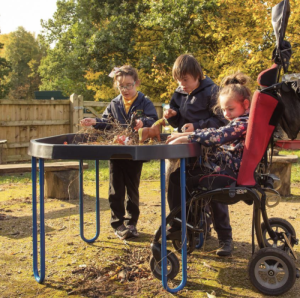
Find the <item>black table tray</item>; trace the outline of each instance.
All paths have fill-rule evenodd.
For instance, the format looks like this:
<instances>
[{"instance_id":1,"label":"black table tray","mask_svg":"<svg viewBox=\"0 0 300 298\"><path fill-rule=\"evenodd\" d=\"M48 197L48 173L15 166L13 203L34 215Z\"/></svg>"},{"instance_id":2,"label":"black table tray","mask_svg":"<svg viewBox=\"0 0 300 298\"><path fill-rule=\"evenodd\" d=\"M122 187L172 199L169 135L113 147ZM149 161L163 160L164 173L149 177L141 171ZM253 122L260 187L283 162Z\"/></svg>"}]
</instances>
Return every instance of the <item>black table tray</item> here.
<instances>
[{"instance_id":1,"label":"black table tray","mask_svg":"<svg viewBox=\"0 0 300 298\"><path fill-rule=\"evenodd\" d=\"M31 140L29 145L28 154L34 157L48 159L74 159L97 160L122 159L141 160L166 159L195 157L201 155L201 146L196 143L172 145L163 144L147 145L131 145L127 146L123 145L116 145L112 146L108 145L83 145L78 143L86 143L89 136L86 134L65 134L55 136ZM162 139L166 139L166 134L162 134ZM67 141L67 145L63 143Z\"/></svg>"}]
</instances>

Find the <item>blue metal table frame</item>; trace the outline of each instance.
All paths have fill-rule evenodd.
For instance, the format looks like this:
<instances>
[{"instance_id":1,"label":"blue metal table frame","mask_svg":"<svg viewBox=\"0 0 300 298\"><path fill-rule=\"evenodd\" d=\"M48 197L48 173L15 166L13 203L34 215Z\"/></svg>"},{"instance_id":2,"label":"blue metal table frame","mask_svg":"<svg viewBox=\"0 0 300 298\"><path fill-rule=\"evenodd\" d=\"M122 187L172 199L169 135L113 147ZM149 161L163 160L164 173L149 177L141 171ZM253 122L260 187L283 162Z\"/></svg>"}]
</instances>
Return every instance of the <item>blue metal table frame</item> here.
<instances>
[{"instance_id":1,"label":"blue metal table frame","mask_svg":"<svg viewBox=\"0 0 300 298\"><path fill-rule=\"evenodd\" d=\"M186 284L187 280L187 245L186 228L182 229L182 233L181 237L182 243L181 255L182 261L182 278L181 282L178 287L172 289L168 287L167 280L167 259L166 226L166 217L165 182L165 160L161 160L160 165L161 176L160 174L161 182L161 212L162 242L161 246L162 274L162 285L168 292L175 293L183 289ZM180 158L180 174L181 196L181 213L182 227L186 227L186 194L185 189L186 183L185 162L185 158Z\"/></svg>"},{"instance_id":2,"label":"blue metal table frame","mask_svg":"<svg viewBox=\"0 0 300 298\"><path fill-rule=\"evenodd\" d=\"M166 214L165 183L165 159L174 158L180 158L181 206L182 226L186 226L185 162L185 158L199 156L201 155L201 147L195 144L143 146L79 146L75 143L69 142L79 137L74 134L69 134L34 140L31 140L28 152L32 157L32 193L33 215L33 268L34 276L37 282L42 283L45 278L45 235L44 180L44 159L79 159L79 204L80 226L80 235L83 241L90 243L94 242L100 235L100 215L99 192L99 160L119 159L122 158L136 160L151 160L156 159L160 160L161 203L161 219L162 233L162 248L161 252L162 264L162 284L165 289L170 292L175 293L182 289L186 284L187 280L187 244L186 229L182 229L182 279L180 285L173 289L169 288L167 284ZM83 191L83 159L95 160L96 178L96 233L93 238L87 239L84 235ZM39 234L40 242L40 246L38 251L37 195L37 160L39 163L39 196L40 208L39 212L40 220L40 230ZM38 255L40 251L40 269L38 265ZM66 140L69 146L62 145ZM80 140L84 140L84 135Z\"/></svg>"},{"instance_id":3,"label":"blue metal table frame","mask_svg":"<svg viewBox=\"0 0 300 298\"><path fill-rule=\"evenodd\" d=\"M44 216L45 212L44 207L44 159L39 159L39 175L40 205L40 236L40 274L38 267L38 235L37 212L37 161L35 157L32 157L32 195L33 227L33 270L35 279L40 283L44 282L45 276L45 220ZM83 162L81 159L79 162L79 204L80 226L80 235L83 240L88 243L92 243L99 237L100 233L100 212L99 189L99 160L95 160L96 178L96 233L94 237L88 240L84 235L84 231L83 192Z\"/></svg>"},{"instance_id":4,"label":"blue metal table frame","mask_svg":"<svg viewBox=\"0 0 300 298\"><path fill-rule=\"evenodd\" d=\"M40 207L39 211L40 215L40 231L39 235L40 239L40 271L38 267L38 234L37 211L37 159L32 156L32 195L33 227L33 270L34 276L37 282L42 283L45 278L45 224L44 193L44 158L39 158L39 183L40 199L39 197ZM90 243L94 242L100 235L100 215L99 192L99 160L95 160L96 178L96 233L94 237L88 240L84 235L84 223L83 200L83 161L79 160L79 204L80 226L80 235L83 241ZM187 279L187 253L186 230L183 228L182 235L182 280L179 286L173 289L169 288L167 284L167 255L166 232L166 228L162 228L162 250L161 254L162 264L162 284L165 289L171 293L175 293L182 289L186 285ZM162 227L166 227L166 209L165 186L165 160L160 160L160 171L161 193L161 223ZM182 158L180 162L181 185L182 225L186 226L185 183L185 158Z\"/></svg>"}]
</instances>

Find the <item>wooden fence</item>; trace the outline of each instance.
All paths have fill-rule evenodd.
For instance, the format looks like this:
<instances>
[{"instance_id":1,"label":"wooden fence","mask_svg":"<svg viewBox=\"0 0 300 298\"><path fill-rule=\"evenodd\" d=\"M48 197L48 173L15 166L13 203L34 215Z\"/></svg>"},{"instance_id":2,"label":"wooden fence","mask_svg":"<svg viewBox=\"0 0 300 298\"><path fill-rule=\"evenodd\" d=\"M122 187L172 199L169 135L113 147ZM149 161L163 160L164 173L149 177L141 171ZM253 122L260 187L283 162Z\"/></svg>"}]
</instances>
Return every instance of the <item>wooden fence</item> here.
<instances>
[{"instance_id":1,"label":"wooden fence","mask_svg":"<svg viewBox=\"0 0 300 298\"><path fill-rule=\"evenodd\" d=\"M106 102L98 102L84 101L82 96L74 94L67 100L0 100L0 141L5 140L7 141L0 149L1 158L3 163L12 162L17 162L31 159L27 152L30 140L40 138L56 135L71 133L76 133L79 129L79 121L84 117L100 117L101 115L96 111L96 107L105 107L109 104ZM156 109L159 117L162 117L162 103L154 103ZM88 111L91 113L83 113Z\"/></svg>"}]
</instances>

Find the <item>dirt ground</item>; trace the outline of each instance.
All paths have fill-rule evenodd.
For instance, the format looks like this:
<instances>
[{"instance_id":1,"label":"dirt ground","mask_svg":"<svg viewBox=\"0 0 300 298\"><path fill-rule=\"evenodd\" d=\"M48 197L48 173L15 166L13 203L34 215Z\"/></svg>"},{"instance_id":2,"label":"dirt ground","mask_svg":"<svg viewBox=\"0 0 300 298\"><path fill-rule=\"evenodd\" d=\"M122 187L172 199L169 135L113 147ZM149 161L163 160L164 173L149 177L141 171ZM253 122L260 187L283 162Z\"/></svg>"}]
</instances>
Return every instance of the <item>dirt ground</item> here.
<instances>
[{"instance_id":1,"label":"dirt ground","mask_svg":"<svg viewBox=\"0 0 300 298\"><path fill-rule=\"evenodd\" d=\"M251 233L252 207L242 202L229 206L234 239L234 252L231 258L221 258L216 256L217 240L215 232L200 250L194 251L188 258L188 281L184 289L175 294L168 293L162 287L161 282L152 276L149 265L150 247L154 232L160 226L160 186L158 181L142 181L141 186L141 214L138 227L140 238L130 241L122 241L116 238L109 224L110 213L107 198L107 182L100 185L101 231L99 238L91 245L81 241L79 229L78 201L65 201L53 199L45 199L46 235L46 276L44 284L38 284L34 278L32 268L32 236L31 183L19 184L8 183L0 185L0 297L174 297L265 297L251 285L247 272L247 267L251 254ZM282 199L281 203L274 208L268 208L268 217L280 217L288 220L299 235L300 223L300 199L298 185L294 185L292 190L293 196ZM95 234L95 192L93 184L89 183L84 186L85 192L84 208L85 238L92 238ZM300 281L297 279L292 289L281 297L299 297L300 289ZM181 283L181 272L174 281L169 283L169 287L173 288ZM299 246L295 246L297 258L296 265L299 269ZM171 245L168 249L175 250Z\"/></svg>"}]
</instances>

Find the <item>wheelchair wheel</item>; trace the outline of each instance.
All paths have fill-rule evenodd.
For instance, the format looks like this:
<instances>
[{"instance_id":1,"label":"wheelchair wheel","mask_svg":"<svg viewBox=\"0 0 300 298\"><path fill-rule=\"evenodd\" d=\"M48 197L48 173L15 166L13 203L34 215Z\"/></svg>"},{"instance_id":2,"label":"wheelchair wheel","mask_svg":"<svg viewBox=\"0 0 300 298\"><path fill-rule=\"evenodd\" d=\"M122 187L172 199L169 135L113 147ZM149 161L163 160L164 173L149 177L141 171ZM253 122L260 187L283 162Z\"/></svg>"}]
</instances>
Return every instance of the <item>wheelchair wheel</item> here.
<instances>
[{"instance_id":1,"label":"wheelchair wheel","mask_svg":"<svg viewBox=\"0 0 300 298\"><path fill-rule=\"evenodd\" d=\"M194 233L190 232L188 232L186 233L187 241L187 254L191 254L194 250L196 246L196 241ZM182 241L177 239L173 239L172 242L174 248L177 252L181 253L182 245Z\"/></svg>"},{"instance_id":2,"label":"wheelchair wheel","mask_svg":"<svg viewBox=\"0 0 300 298\"><path fill-rule=\"evenodd\" d=\"M179 271L180 267L179 261L176 255L170 251L168 249L167 252L167 280L171 280L175 278L177 275ZM153 256L150 259L150 265L151 271L155 278L162 280L161 263L161 262L158 263Z\"/></svg>"},{"instance_id":3,"label":"wheelchair wheel","mask_svg":"<svg viewBox=\"0 0 300 298\"><path fill-rule=\"evenodd\" d=\"M274 218L276 217L268 219L273 230L277 233L284 232L284 233L288 233L292 236L296 238L296 233L294 228L288 221L281 218ZM285 240L281 239L277 241L276 240L276 244L269 235L267 231L265 223L262 223L261 226L263 239L266 246L267 247L274 247L274 245L278 248L283 250L285 246ZM294 246L294 243L291 243L292 246Z\"/></svg>"},{"instance_id":4,"label":"wheelchair wheel","mask_svg":"<svg viewBox=\"0 0 300 298\"><path fill-rule=\"evenodd\" d=\"M292 288L295 282L297 273L295 264L292 258L288 254L281 250L276 248L263 248L253 255L249 262L248 267L248 272L250 280L254 287L264 294L277 296L283 294Z\"/></svg>"}]
</instances>

